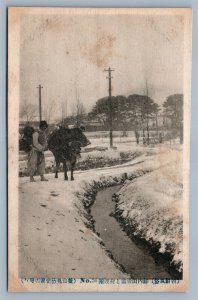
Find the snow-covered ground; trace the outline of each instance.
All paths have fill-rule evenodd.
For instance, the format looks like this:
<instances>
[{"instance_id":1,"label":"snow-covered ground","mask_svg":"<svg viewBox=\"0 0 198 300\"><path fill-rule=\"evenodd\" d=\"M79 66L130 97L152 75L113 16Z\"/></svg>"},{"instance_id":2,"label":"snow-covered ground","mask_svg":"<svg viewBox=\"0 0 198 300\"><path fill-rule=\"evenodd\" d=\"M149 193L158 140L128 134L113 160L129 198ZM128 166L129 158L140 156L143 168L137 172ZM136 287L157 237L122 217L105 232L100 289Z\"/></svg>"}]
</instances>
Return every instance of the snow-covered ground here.
<instances>
[{"instance_id":1,"label":"snow-covered ground","mask_svg":"<svg viewBox=\"0 0 198 300\"><path fill-rule=\"evenodd\" d=\"M149 148L138 147L144 150L142 155L122 165L75 172L74 175L75 181L64 181L62 172L59 179L54 179L53 174L47 174L48 182L40 182L38 177L36 177L37 183L29 183L28 177L24 177L20 178L19 216L20 228L19 246L20 256L22 261L21 265L20 276L25 277L77 277L100 277L123 278L128 276L121 271L106 253L100 244L100 240L90 229L85 226L86 222L84 204L86 191L92 188L96 182L109 182L109 185L114 184L116 180L122 178L125 173L129 176L135 172L141 174L142 170L160 170L155 172L169 174L164 171L172 165L172 169L174 169L172 162L177 160L180 155L179 145L171 148L166 145L161 147ZM155 204L158 208L159 222L160 224L162 214L160 212L161 208L164 216L164 207L156 204L158 200L157 192L161 198L161 193L157 189L152 192L151 207ZM149 202L150 182L149 175L144 175L144 177L137 179L137 184L141 180L145 180L145 198L149 206ZM176 205L170 200L168 195L164 195L164 201L167 201L167 207L172 208L171 213L174 217L180 217L181 213L176 209ZM178 195L178 190L175 185L175 177L171 177L167 175L169 181L173 180L173 184L171 198L173 193ZM158 180L156 187L158 186L161 192L164 181L159 179L160 175L155 175ZM125 204L124 211L128 211L129 203L133 200L128 197ZM150 234L155 234L155 226L150 226ZM159 239L164 239L163 235L158 235ZM167 213L165 216L169 216L168 210L165 210ZM144 211L146 220L147 216L146 211ZM133 150L137 151L138 148L134 147ZM182 196L181 197L177 200L181 202Z\"/></svg>"},{"instance_id":2,"label":"snow-covered ground","mask_svg":"<svg viewBox=\"0 0 198 300\"><path fill-rule=\"evenodd\" d=\"M171 158L167 157L168 163L157 170L143 176L143 177L136 179L132 182L126 181L123 187L118 194L118 200L117 209L125 221L133 230L133 234L143 238L151 244L158 244L160 254L161 253L169 253L173 256L172 263L180 273L182 270L182 259L183 229L183 195L182 172L182 153L177 151L171 151L170 154Z\"/></svg>"}]
</instances>

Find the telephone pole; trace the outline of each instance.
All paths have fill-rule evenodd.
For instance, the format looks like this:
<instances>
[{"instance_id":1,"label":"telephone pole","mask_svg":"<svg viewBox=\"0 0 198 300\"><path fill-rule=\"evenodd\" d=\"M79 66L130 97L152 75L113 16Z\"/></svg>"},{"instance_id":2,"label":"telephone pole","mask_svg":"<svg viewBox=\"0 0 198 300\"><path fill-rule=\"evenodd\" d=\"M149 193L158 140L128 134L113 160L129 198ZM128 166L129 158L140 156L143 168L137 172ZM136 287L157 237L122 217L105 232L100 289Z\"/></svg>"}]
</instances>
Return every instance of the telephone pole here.
<instances>
[{"instance_id":1,"label":"telephone pole","mask_svg":"<svg viewBox=\"0 0 198 300\"><path fill-rule=\"evenodd\" d=\"M112 95L111 80L113 77L111 76L111 72L116 70L114 70L109 67L107 70L103 70L106 72L108 72L108 76L107 78L109 81L109 99L108 103L109 105L109 125L110 141L110 146L112 149L113 145L113 130L112 113Z\"/></svg>"},{"instance_id":2,"label":"telephone pole","mask_svg":"<svg viewBox=\"0 0 198 300\"><path fill-rule=\"evenodd\" d=\"M37 87L39 90L39 119L40 123L42 119L42 113L41 98L41 89L44 87L39 84L39 86Z\"/></svg>"},{"instance_id":3,"label":"telephone pole","mask_svg":"<svg viewBox=\"0 0 198 300\"><path fill-rule=\"evenodd\" d=\"M146 118L147 126L147 142L148 146L150 142L149 133L149 116L148 111L149 107L148 109L149 103L147 103ZM149 93L148 90L148 83L146 78L146 90L147 102L148 102Z\"/></svg>"}]
</instances>

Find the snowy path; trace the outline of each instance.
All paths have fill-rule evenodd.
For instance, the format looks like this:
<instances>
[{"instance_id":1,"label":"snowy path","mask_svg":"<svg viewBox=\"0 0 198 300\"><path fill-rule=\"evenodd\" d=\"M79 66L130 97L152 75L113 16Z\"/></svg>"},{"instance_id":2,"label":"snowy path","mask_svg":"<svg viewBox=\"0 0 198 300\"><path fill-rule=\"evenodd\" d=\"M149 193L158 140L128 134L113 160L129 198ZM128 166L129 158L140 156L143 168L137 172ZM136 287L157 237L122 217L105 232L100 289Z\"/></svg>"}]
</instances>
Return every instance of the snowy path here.
<instances>
[{"instance_id":1,"label":"snowy path","mask_svg":"<svg viewBox=\"0 0 198 300\"><path fill-rule=\"evenodd\" d=\"M33 185L30 183L24 184L22 188L22 195L19 208L20 212L20 250L21 264L20 277L74 277L78 278L86 276L90 278L99 277L123 278L127 276L122 273L105 253L98 242L98 238L91 230L86 228L75 207L75 199L71 195L75 185L73 182L64 182L61 177L59 180L51 179L48 183L38 182Z\"/></svg>"}]
</instances>

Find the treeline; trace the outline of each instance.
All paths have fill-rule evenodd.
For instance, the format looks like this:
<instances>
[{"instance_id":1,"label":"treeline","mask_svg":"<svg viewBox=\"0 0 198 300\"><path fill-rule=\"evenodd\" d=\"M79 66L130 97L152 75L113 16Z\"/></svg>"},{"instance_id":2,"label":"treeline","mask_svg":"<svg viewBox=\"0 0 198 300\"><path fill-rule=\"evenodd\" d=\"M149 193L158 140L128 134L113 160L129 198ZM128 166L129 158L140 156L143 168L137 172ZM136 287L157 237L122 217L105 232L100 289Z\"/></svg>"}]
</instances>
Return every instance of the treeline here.
<instances>
[{"instance_id":1,"label":"treeline","mask_svg":"<svg viewBox=\"0 0 198 300\"><path fill-rule=\"evenodd\" d=\"M78 111L74 114L64 119L67 124L84 124L87 131L94 131L109 130L110 117L112 118L113 130L121 131L125 132L132 129L135 133L137 144L141 136L144 144L149 144L151 133L157 137L159 143L163 140L170 140L179 137L182 144L183 140L183 94L175 94L167 97L161 106L150 97L146 95L131 94L127 97L122 95L111 97L111 103L108 96L97 100L95 104L88 113Z\"/></svg>"},{"instance_id":2,"label":"treeline","mask_svg":"<svg viewBox=\"0 0 198 300\"><path fill-rule=\"evenodd\" d=\"M157 116L159 109L159 105L153 101L150 97L135 94L127 97L123 96L116 96L111 98L111 110L113 122L113 128L116 130L125 130L140 129L145 122L144 125L149 126L149 121L151 118L151 116ZM107 97L98 100L93 108L89 114L89 118L96 118L108 127L110 114L109 98Z\"/></svg>"},{"instance_id":3,"label":"treeline","mask_svg":"<svg viewBox=\"0 0 198 300\"><path fill-rule=\"evenodd\" d=\"M103 124L106 131L109 128L110 112L111 111L113 123L113 129L125 131L130 130L134 130L137 143L139 143L139 136L142 135L144 143L150 144L150 131L154 129L161 139L159 130L168 130L171 138L180 137L180 142L183 142L183 94L176 94L168 96L161 107L152 99L149 96L134 94L127 97L125 96L115 96L111 98L111 104L108 97L102 98L98 100L88 115L88 119L91 120L96 119Z\"/></svg>"}]
</instances>

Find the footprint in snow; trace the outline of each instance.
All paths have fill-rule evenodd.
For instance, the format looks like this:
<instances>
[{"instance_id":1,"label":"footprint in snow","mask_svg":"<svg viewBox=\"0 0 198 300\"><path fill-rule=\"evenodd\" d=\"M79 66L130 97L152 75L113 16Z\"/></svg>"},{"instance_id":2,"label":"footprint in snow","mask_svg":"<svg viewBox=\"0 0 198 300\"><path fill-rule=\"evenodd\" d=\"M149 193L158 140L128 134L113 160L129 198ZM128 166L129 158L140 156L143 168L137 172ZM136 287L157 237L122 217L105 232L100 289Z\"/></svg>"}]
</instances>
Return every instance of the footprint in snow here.
<instances>
[{"instance_id":1,"label":"footprint in snow","mask_svg":"<svg viewBox=\"0 0 198 300\"><path fill-rule=\"evenodd\" d=\"M51 196L56 197L60 195L56 192L54 191L53 191L52 193L51 191Z\"/></svg>"},{"instance_id":2,"label":"footprint in snow","mask_svg":"<svg viewBox=\"0 0 198 300\"><path fill-rule=\"evenodd\" d=\"M60 216L66 216L64 214L58 213L55 215Z\"/></svg>"}]
</instances>

